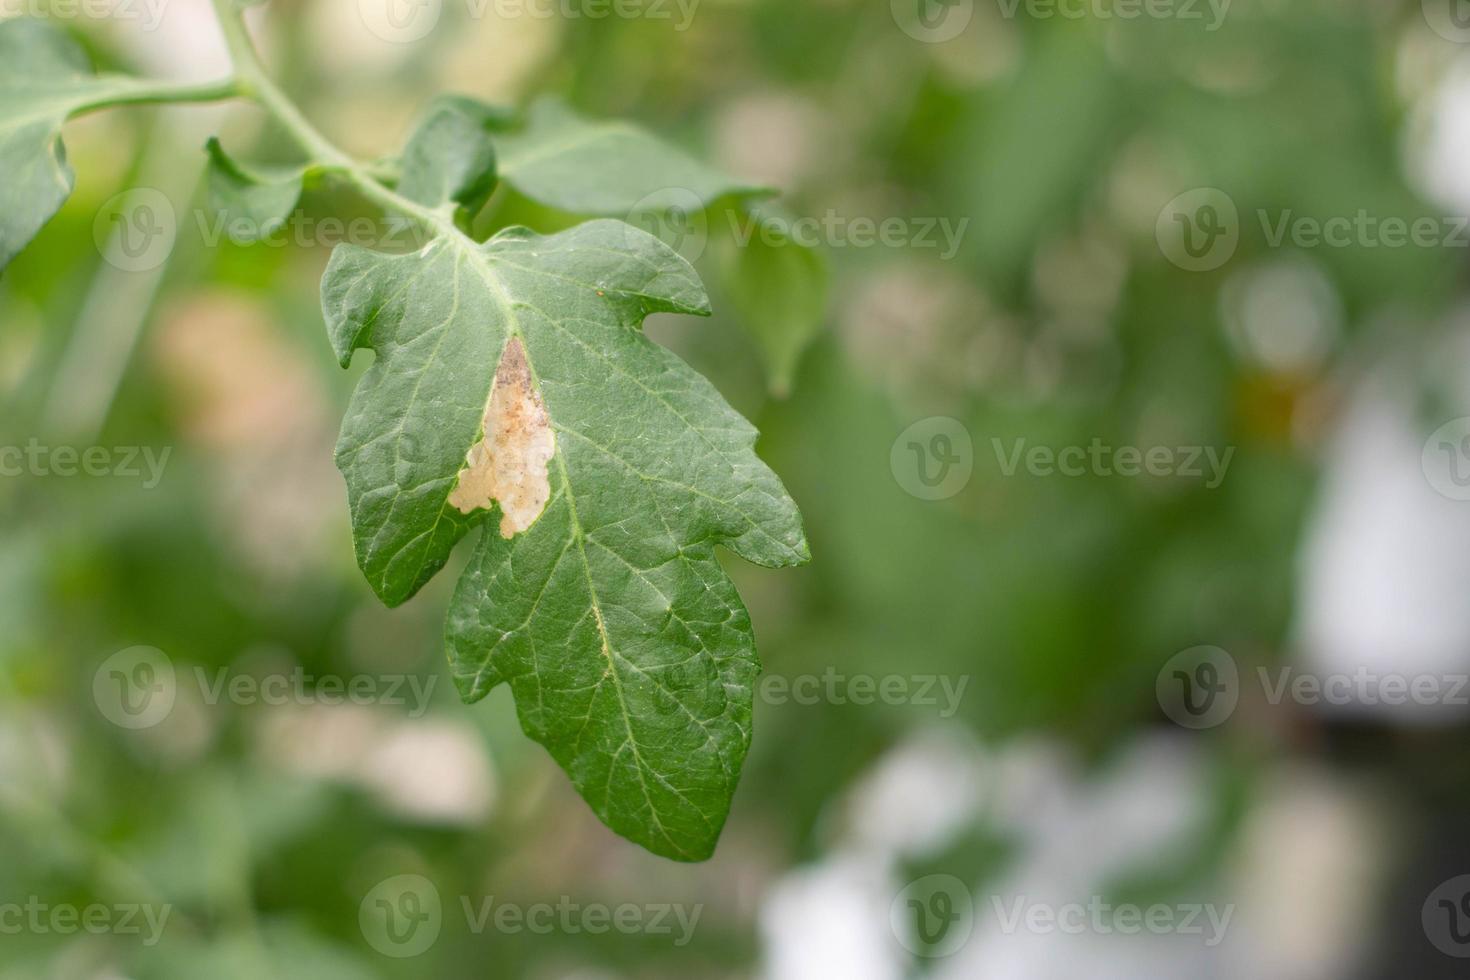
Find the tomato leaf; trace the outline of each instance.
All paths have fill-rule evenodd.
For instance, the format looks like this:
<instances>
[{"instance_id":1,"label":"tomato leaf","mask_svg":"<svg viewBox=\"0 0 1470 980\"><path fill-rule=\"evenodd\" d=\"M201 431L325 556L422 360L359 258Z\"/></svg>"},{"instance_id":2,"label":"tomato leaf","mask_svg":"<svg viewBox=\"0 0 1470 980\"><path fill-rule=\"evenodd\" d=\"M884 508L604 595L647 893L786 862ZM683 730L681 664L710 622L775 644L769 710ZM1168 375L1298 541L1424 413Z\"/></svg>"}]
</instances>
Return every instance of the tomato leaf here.
<instances>
[{"instance_id":1,"label":"tomato leaf","mask_svg":"<svg viewBox=\"0 0 1470 980\"><path fill-rule=\"evenodd\" d=\"M496 151L489 131L504 119L504 112L466 97L446 96L432 102L410 138L400 162L399 193L416 202L436 208L452 203L471 216L484 205L496 183Z\"/></svg>"},{"instance_id":2,"label":"tomato leaf","mask_svg":"<svg viewBox=\"0 0 1470 980\"><path fill-rule=\"evenodd\" d=\"M771 221L766 215L756 212L743 219L742 228L728 241L720 267L724 292L742 326L757 343L772 393L782 397L788 394L801 355L824 325L828 293L828 276L825 258L819 250L791 239L782 223Z\"/></svg>"},{"instance_id":3,"label":"tomato leaf","mask_svg":"<svg viewBox=\"0 0 1470 980\"><path fill-rule=\"evenodd\" d=\"M210 207L223 218L225 231L232 240L242 244L268 237L285 223L300 197L310 167L244 168L228 156L217 138L210 138L206 147L208 158L207 179Z\"/></svg>"},{"instance_id":4,"label":"tomato leaf","mask_svg":"<svg viewBox=\"0 0 1470 980\"><path fill-rule=\"evenodd\" d=\"M59 136L65 120L86 109L124 98L136 88L133 80L122 76L96 76L84 51L62 31L43 21L29 17L0 21L0 270L4 269L64 203L74 187L74 177Z\"/></svg>"},{"instance_id":5,"label":"tomato leaf","mask_svg":"<svg viewBox=\"0 0 1470 980\"><path fill-rule=\"evenodd\" d=\"M542 99L531 107L526 125L519 132L498 136L501 177L526 197L559 210L578 215L625 217L636 210L652 210L660 206L685 207L690 200L707 207L725 196L768 196L770 189L741 182L703 164L680 149L625 121L587 121L554 99Z\"/></svg>"},{"instance_id":6,"label":"tomato leaf","mask_svg":"<svg viewBox=\"0 0 1470 980\"><path fill-rule=\"evenodd\" d=\"M444 564L455 542L474 526L482 532L453 598L445 635L461 696L474 702L502 682L510 683L524 730L550 750L596 813L614 830L664 856L689 861L709 857L724 823L749 741L756 659L749 616L714 555L717 543L756 563L778 567L808 560L799 514L779 481L753 452L756 433L702 376L642 334L640 323L651 312L708 314L708 297L691 266L656 238L619 221L593 221L550 237L512 228L479 245L459 234L443 234L420 252L395 257L347 245L335 251L323 282L324 309L335 349L345 366L359 347L378 355L354 392L337 452L349 490L359 562L375 591L391 605L410 597Z\"/></svg>"}]
</instances>

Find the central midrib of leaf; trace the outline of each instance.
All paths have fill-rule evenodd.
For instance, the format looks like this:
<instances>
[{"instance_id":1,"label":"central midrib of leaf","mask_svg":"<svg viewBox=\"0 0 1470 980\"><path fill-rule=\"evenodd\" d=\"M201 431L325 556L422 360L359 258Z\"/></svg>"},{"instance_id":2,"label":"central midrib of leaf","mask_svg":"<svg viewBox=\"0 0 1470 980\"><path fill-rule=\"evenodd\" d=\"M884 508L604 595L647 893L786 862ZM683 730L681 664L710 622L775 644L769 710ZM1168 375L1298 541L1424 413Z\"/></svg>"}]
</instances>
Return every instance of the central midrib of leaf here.
<instances>
[{"instance_id":1,"label":"central midrib of leaf","mask_svg":"<svg viewBox=\"0 0 1470 980\"><path fill-rule=\"evenodd\" d=\"M683 850L675 839L667 833L658 817L658 808L647 786L645 772L648 768L640 755L616 661L617 655L612 647L586 548L585 537L576 504L576 497L559 440L553 455L567 499L571 532L581 558L592 612L597 627L603 654L607 662L605 676L613 683L625 731L626 743L634 756L640 784L651 818L676 850ZM492 293L504 316L508 334L507 343L513 338L520 340L528 370L537 389L542 386L528 339L522 330L513 300L490 262L486 261L479 244L452 225L436 224L442 238L464 259L471 263ZM550 416L552 428L560 435L563 431L554 415ZM696 806L695 810L708 822L708 818ZM492 533L489 528L481 533Z\"/></svg>"}]
</instances>

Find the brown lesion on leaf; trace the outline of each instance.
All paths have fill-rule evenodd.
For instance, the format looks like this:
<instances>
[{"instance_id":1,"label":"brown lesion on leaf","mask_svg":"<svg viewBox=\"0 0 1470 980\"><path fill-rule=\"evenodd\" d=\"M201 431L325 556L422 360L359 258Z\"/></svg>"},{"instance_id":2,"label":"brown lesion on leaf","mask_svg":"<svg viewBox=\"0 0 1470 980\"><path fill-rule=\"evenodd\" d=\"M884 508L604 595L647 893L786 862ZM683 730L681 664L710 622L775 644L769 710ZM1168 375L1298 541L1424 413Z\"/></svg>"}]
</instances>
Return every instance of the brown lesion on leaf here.
<instances>
[{"instance_id":1,"label":"brown lesion on leaf","mask_svg":"<svg viewBox=\"0 0 1470 980\"><path fill-rule=\"evenodd\" d=\"M499 502L502 513L499 532L507 539L530 527L543 511L550 497L547 467L555 452L555 439L543 401L533 382L521 340L514 336L507 342L498 365L484 416L482 438L471 449L448 502L464 515Z\"/></svg>"}]
</instances>

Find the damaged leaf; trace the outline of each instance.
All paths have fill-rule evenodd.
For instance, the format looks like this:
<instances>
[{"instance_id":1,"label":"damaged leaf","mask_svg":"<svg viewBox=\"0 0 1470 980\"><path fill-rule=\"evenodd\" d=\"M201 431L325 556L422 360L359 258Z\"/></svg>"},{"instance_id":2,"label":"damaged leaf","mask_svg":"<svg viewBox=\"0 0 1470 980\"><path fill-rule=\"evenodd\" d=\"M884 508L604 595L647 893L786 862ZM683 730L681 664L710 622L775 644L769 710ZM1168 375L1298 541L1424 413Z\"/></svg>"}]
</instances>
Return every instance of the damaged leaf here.
<instances>
[{"instance_id":1,"label":"damaged leaf","mask_svg":"<svg viewBox=\"0 0 1470 980\"><path fill-rule=\"evenodd\" d=\"M521 340L513 336L507 343L495 375L492 391L483 421L483 435L471 450L449 502L464 514L499 504L501 514L500 533L507 538L527 529L542 512L550 496L547 467L556 448L546 409L529 371Z\"/></svg>"},{"instance_id":2,"label":"damaged leaf","mask_svg":"<svg viewBox=\"0 0 1470 980\"><path fill-rule=\"evenodd\" d=\"M708 858L722 829L748 746L757 661L749 616L715 556L716 544L764 566L796 565L809 557L799 515L778 479L754 454L755 431L702 376L642 334L641 321L652 312L709 314L708 298L691 266L657 239L619 221L594 221L546 238L513 228L482 244L447 233L416 254L391 256L348 245L336 249L322 284L324 309L335 350L345 366L360 347L377 354L353 395L337 451L347 481L359 563L376 592L391 605L409 598L443 565L455 543L473 527L483 527L452 600L445 633L455 680L465 700L479 700L501 682L511 685L523 729L547 747L597 814L615 831L664 856L685 860Z\"/></svg>"}]
</instances>

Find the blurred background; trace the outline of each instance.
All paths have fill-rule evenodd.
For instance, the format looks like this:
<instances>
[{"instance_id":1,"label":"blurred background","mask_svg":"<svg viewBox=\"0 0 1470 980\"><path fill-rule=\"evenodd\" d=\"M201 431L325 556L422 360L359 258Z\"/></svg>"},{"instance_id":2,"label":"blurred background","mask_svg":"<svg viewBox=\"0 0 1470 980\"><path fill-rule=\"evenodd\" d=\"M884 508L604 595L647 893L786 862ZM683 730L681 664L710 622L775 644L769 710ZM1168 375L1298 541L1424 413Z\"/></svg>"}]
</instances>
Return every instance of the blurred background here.
<instances>
[{"instance_id":1,"label":"blurred background","mask_svg":"<svg viewBox=\"0 0 1470 980\"><path fill-rule=\"evenodd\" d=\"M401 609L382 609L356 570L333 441L354 378L330 356L316 294L338 219L376 220L371 206L328 186L308 189L295 235L235 246L202 207L203 140L217 131L240 159L289 163L293 149L249 105L132 109L79 119L65 133L78 190L0 285L0 683L0 978L987 978L1459 978L1470 950L1470 600L1470 11L1457 0L891 0L649 0L600 17L598 0L271 0L252 22L275 74L332 139L368 160L395 154L427 98L451 90L515 108L551 93L590 117L628 117L735 177L779 188L782 214L815 222L800 272L740 276L738 230L712 212L695 255L716 299L713 320L659 319L648 330L701 371L763 432L760 450L804 510L814 562L794 571L726 563L752 613L764 665L751 752L718 853L702 866L659 860L603 828L542 748L521 734L507 688L465 708L447 675L440 634L454 566ZM200 81L228 71L205 0L123 0L97 6L0 2L4 16L50 13L109 68ZM503 192L481 223L553 229L575 221ZM165 229L160 252L116 247L144 221ZM124 680L167 696L130 702Z\"/></svg>"}]
</instances>

